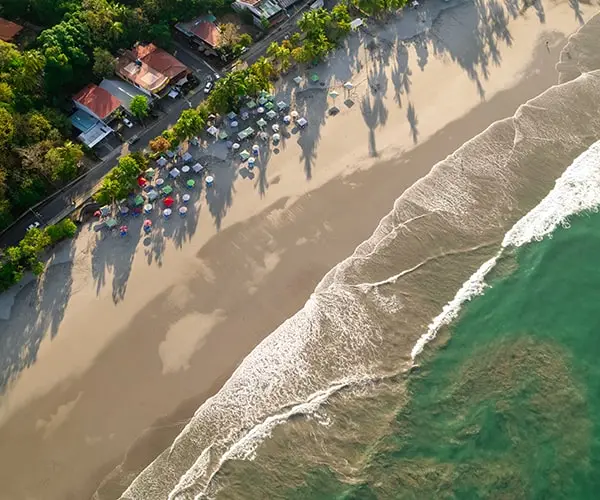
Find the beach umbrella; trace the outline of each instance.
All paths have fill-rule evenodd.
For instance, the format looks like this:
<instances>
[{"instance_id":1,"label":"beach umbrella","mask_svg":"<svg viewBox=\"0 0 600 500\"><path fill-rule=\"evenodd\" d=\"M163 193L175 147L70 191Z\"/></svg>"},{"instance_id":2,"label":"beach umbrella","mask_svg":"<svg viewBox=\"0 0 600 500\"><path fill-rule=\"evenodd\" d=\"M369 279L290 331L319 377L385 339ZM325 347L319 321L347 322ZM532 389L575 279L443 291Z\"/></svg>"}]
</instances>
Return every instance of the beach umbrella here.
<instances>
[{"instance_id":1,"label":"beach umbrella","mask_svg":"<svg viewBox=\"0 0 600 500\"><path fill-rule=\"evenodd\" d=\"M188 203L192 197L187 193L182 196L182 200L184 203Z\"/></svg>"},{"instance_id":2,"label":"beach umbrella","mask_svg":"<svg viewBox=\"0 0 600 500\"><path fill-rule=\"evenodd\" d=\"M254 154L258 154L260 150L259 146L258 144L254 144L252 147L252 151Z\"/></svg>"},{"instance_id":3,"label":"beach umbrella","mask_svg":"<svg viewBox=\"0 0 600 500\"><path fill-rule=\"evenodd\" d=\"M147 197L149 201L153 201L157 199L159 195L157 191L153 189L147 193Z\"/></svg>"},{"instance_id":4,"label":"beach umbrella","mask_svg":"<svg viewBox=\"0 0 600 500\"><path fill-rule=\"evenodd\" d=\"M265 104L265 108L268 110L273 110L275 106L272 102L271 103L270 101Z\"/></svg>"},{"instance_id":5,"label":"beach umbrella","mask_svg":"<svg viewBox=\"0 0 600 500\"><path fill-rule=\"evenodd\" d=\"M289 124L291 121L291 117L290 115L286 115L283 117L283 121L285 124Z\"/></svg>"},{"instance_id":6,"label":"beach umbrella","mask_svg":"<svg viewBox=\"0 0 600 500\"><path fill-rule=\"evenodd\" d=\"M236 151L240 148L240 144L239 143L235 143L232 145L232 149L235 151Z\"/></svg>"},{"instance_id":7,"label":"beach umbrella","mask_svg":"<svg viewBox=\"0 0 600 500\"><path fill-rule=\"evenodd\" d=\"M279 125L277 124L273 124L272 127L273 132L278 132L279 130Z\"/></svg>"},{"instance_id":8,"label":"beach umbrella","mask_svg":"<svg viewBox=\"0 0 600 500\"><path fill-rule=\"evenodd\" d=\"M121 215L125 216L126 215L129 213L129 208L126 206L122 206L121 205L120 210Z\"/></svg>"},{"instance_id":9,"label":"beach umbrella","mask_svg":"<svg viewBox=\"0 0 600 500\"><path fill-rule=\"evenodd\" d=\"M277 133L272 135L274 136L272 137L274 142L279 142L280 138L280 134Z\"/></svg>"},{"instance_id":10,"label":"beach umbrella","mask_svg":"<svg viewBox=\"0 0 600 500\"><path fill-rule=\"evenodd\" d=\"M141 176L137 178L137 182L138 186L143 188L149 182L143 177Z\"/></svg>"},{"instance_id":11,"label":"beach umbrella","mask_svg":"<svg viewBox=\"0 0 600 500\"><path fill-rule=\"evenodd\" d=\"M154 175L155 171L153 168L148 168L147 170L146 168L145 174L146 176L151 177Z\"/></svg>"},{"instance_id":12,"label":"beach umbrella","mask_svg":"<svg viewBox=\"0 0 600 500\"><path fill-rule=\"evenodd\" d=\"M125 225L124 225L120 227L120 233L121 237L123 237L127 235L128 231L128 227Z\"/></svg>"},{"instance_id":13,"label":"beach umbrella","mask_svg":"<svg viewBox=\"0 0 600 500\"><path fill-rule=\"evenodd\" d=\"M186 184L188 188L192 188L196 185L195 184L196 181L192 179L189 179Z\"/></svg>"},{"instance_id":14,"label":"beach umbrella","mask_svg":"<svg viewBox=\"0 0 600 500\"><path fill-rule=\"evenodd\" d=\"M205 180L207 188L208 187L212 187L214 182L214 180L213 176L207 176Z\"/></svg>"},{"instance_id":15,"label":"beach umbrella","mask_svg":"<svg viewBox=\"0 0 600 500\"><path fill-rule=\"evenodd\" d=\"M261 97L265 98L269 95L267 91L263 89L264 90L260 90L259 95Z\"/></svg>"},{"instance_id":16,"label":"beach umbrella","mask_svg":"<svg viewBox=\"0 0 600 500\"><path fill-rule=\"evenodd\" d=\"M241 157L242 161L246 161L250 156L250 154L247 150L243 150L240 154L240 159Z\"/></svg>"},{"instance_id":17,"label":"beach umbrella","mask_svg":"<svg viewBox=\"0 0 600 500\"><path fill-rule=\"evenodd\" d=\"M151 212L153 207L151 203L150 205L149 203L144 205L144 212L147 214Z\"/></svg>"},{"instance_id":18,"label":"beach umbrella","mask_svg":"<svg viewBox=\"0 0 600 500\"><path fill-rule=\"evenodd\" d=\"M173 192L173 188L169 185L165 185L162 189L161 191L164 195L168 195L172 193Z\"/></svg>"},{"instance_id":19,"label":"beach umbrella","mask_svg":"<svg viewBox=\"0 0 600 500\"><path fill-rule=\"evenodd\" d=\"M163 201L163 203L165 206L165 207L169 208L173 205L175 201L171 196L167 196Z\"/></svg>"},{"instance_id":20,"label":"beach umbrella","mask_svg":"<svg viewBox=\"0 0 600 500\"><path fill-rule=\"evenodd\" d=\"M211 126L207 128L207 132L211 135L215 137L216 137L218 133L218 129L214 126L211 125Z\"/></svg>"},{"instance_id":21,"label":"beach umbrella","mask_svg":"<svg viewBox=\"0 0 600 500\"><path fill-rule=\"evenodd\" d=\"M186 215L187 214L188 208L184 206L183 206L179 208L179 213L182 217Z\"/></svg>"},{"instance_id":22,"label":"beach umbrella","mask_svg":"<svg viewBox=\"0 0 600 500\"><path fill-rule=\"evenodd\" d=\"M238 121L232 121L231 123L231 127L233 128L237 128L239 124Z\"/></svg>"},{"instance_id":23,"label":"beach umbrella","mask_svg":"<svg viewBox=\"0 0 600 500\"><path fill-rule=\"evenodd\" d=\"M145 219L147 220L144 220L143 224L145 227L148 226L152 226L152 221L149 219Z\"/></svg>"},{"instance_id":24,"label":"beach umbrella","mask_svg":"<svg viewBox=\"0 0 600 500\"><path fill-rule=\"evenodd\" d=\"M273 101L275 97L273 94L269 93L267 93L265 97L266 97L268 101Z\"/></svg>"},{"instance_id":25,"label":"beach umbrella","mask_svg":"<svg viewBox=\"0 0 600 500\"><path fill-rule=\"evenodd\" d=\"M156 179L155 183L157 187L159 187L163 185L164 183L164 179L160 178L159 178L157 179Z\"/></svg>"},{"instance_id":26,"label":"beach umbrella","mask_svg":"<svg viewBox=\"0 0 600 500\"><path fill-rule=\"evenodd\" d=\"M329 92L329 96L333 98L334 99L338 97L339 95L339 93L337 91L333 90Z\"/></svg>"},{"instance_id":27,"label":"beach umbrella","mask_svg":"<svg viewBox=\"0 0 600 500\"><path fill-rule=\"evenodd\" d=\"M156 162L159 167L164 167L168 162L168 160L162 156L156 160Z\"/></svg>"},{"instance_id":28,"label":"beach umbrella","mask_svg":"<svg viewBox=\"0 0 600 500\"><path fill-rule=\"evenodd\" d=\"M181 173L179 169L175 168L173 168L169 173L169 175L173 178L177 178L180 174Z\"/></svg>"},{"instance_id":29,"label":"beach umbrella","mask_svg":"<svg viewBox=\"0 0 600 500\"><path fill-rule=\"evenodd\" d=\"M263 131L259 134L259 138L262 140L268 140L268 136L269 137L267 133Z\"/></svg>"},{"instance_id":30,"label":"beach umbrella","mask_svg":"<svg viewBox=\"0 0 600 500\"><path fill-rule=\"evenodd\" d=\"M169 158L171 159L174 158L175 154L175 152L171 150L170 150L166 153L168 157Z\"/></svg>"},{"instance_id":31,"label":"beach umbrella","mask_svg":"<svg viewBox=\"0 0 600 500\"><path fill-rule=\"evenodd\" d=\"M196 173L199 173L203 171L204 169L204 167L199 163L197 163L192 166L192 170Z\"/></svg>"},{"instance_id":32,"label":"beach umbrella","mask_svg":"<svg viewBox=\"0 0 600 500\"><path fill-rule=\"evenodd\" d=\"M295 110L290 113L292 119L294 119L294 120L298 118L299 114L296 110Z\"/></svg>"},{"instance_id":33,"label":"beach umbrella","mask_svg":"<svg viewBox=\"0 0 600 500\"><path fill-rule=\"evenodd\" d=\"M265 97L261 96L258 100L258 102L262 107L267 101L267 99Z\"/></svg>"},{"instance_id":34,"label":"beach umbrella","mask_svg":"<svg viewBox=\"0 0 600 500\"><path fill-rule=\"evenodd\" d=\"M343 86L346 90L350 90L353 89L354 85L350 82L345 82L343 85Z\"/></svg>"},{"instance_id":35,"label":"beach umbrella","mask_svg":"<svg viewBox=\"0 0 600 500\"><path fill-rule=\"evenodd\" d=\"M193 156L188 152L187 152L183 155L182 159L184 162L188 162L192 160L193 158Z\"/></svg>"},{"instance_id":36,"label":"beach umbrella","mask_svg":"<svg viewBox=\"0 0 600 500\"><path fill-rule=\"evenodd\" d=\"M257 110L257 112L260 114L264 113L265 111L264 107L260 106L262 107L258 107Z\"/></svg>"},{"instance_id":37,"label":"beach umbrella","mask_svg":"<svg viewBox=\"0 0 600 500\"><path fill-rule=\"evenodd\" d=\"M319 76L315 73L313 73L310 78L313 83L315 83L319 81Z\"/></svg>"},{"instance_id":38,"label":"beach umbrella","mask_svg":"<svg viewBox=\"0 0 600 500\"><path fill-rule=\"evenodd\" d=\"M144 229L145 234L149 234L151 231L151 226L143 226L143 231Z\"/></svg>"},{"instance_id":39,"label":"beach umbrella","mask_svg":"<svg viewBox=\"0 0 600 500\"><path fill-rule=\"evenodd\" d=\"M226 142L226 145L228 149L231 149L233 144L233 142L229 140L229 141Z\"/></svg>"},{"instance_id":40,"label":"beach umbrella","mask_svg":"<svg viewBox=\"0 0 600 500\"><path fill-rule=\"evenodd\" d=\"M190 171L190 167L187 165L186 165L182 167L181 172L185 174L188 174Z\"/></svg>"},{"instance_id":41,"label":"beach umbrella","mask_svg":"<svg viewBox=\"0 0 600 500\"><path fill-rule=\"evenodd\" d=\"M210 115L209 113L208 120L214 120L216 119L216 115L212 113Z\"/></svg>"},{"instance_id":42,"label":"beach umbrella","mask_svg":"<svg viewBox=\"0 0 600 500\"><path fill-rule=\"evenodd\" d=\"M257 105L255 101L251 100L247 102L246 106L250 109L252 109L256 107Z\"/></svg>"},{"instance_id":43,"label":"beach umbrella","mask_svg":"<svg viewBox=\"0 0 600 500\"><path fill-rule=\"evenodd\" d=\"M114 228L117 224L117 223L116 219L112 218L107 219L105 225L110 229Z\"/></svg>"},{"instance_id":44,"label":"beach umbrella","mask_svg":"<svg viewBox=\"0 0 600 500\"><path fill-rule=\"evenodd\" d=\"M272 119L276 118L277 114L274 110L269 110L266 115L268 119L272 120Z\"/></svg>"},{"instance_id":45,"label":"beach umbrella","mask_svg":"<svg viewBox=\"0 0 600 500\"><path fill-rule=\"evenodd\" d=\"M132 213L133 217L137 217L142 213L142 209L141 207L137 207L133 209Z\"/></svg>"},{"instance_id":46,"label":"beach umbrella","mask_svg":"<svg viewBox=\"0 0 600 500\"><path fill-rule=\"evenodd\" d=\"M293 81L297 84L299 85L302 81L304 79L300 76L295 76L297 77L294 77Z\"/></svg>"},{"instance_id":47,"label":"beach umbrella","mask_svg":"<svg viewBox=\"0 0 600 500\"><path fill-rule=\"evenodd\" d=\"M93 215L95 217L101 217L102 214L101 214L100 210L96 210Z\"/></svg>"},{"instance_id":48,"label":"beach umbrella","mask_svg":"<svg viewBox=\"0 0 600 500\"><path fill-rule=\"evenodd\" d=\"M256 122L257 126L261 127L261 128L266 126L267 124L267 122L262 118Z\"/></svg>"},{"instance_id":49,"label":"beach umbrella","mask_svg":"<svg viewBox=\"0 0 600 500\"><path fill-rule=\"evenodd\" d=\"M198 146L199 142L198 137L194 136L188 141L193 145L196 146Z\"/></svg>"},{"instance_id":50,"label":"beach umbrella","mask_svg":"<svg viewBox=\"0 0 600 500\"><path fill-rule=\"evenodd\" d=\"M249 113L247 112L243 112L241 115L242 120L248 120L249 116Z\"/></svg>"},{"instance_id":51,"label":"beach umbrella","mask_svg":"<svg viewBox=\"0 0 600 500\"><path fill-rule=\"evenodd\" d=\"M172 210L169 208L165 208L163 212L164 217L167 218L172 214Z\"/></svg>"},{"instance_id":52,"label":"beach umbrella","mask_svg":"<svg viewBox=\"0 0 600 500\"><path fill-rule=\"evenodd\" d=\"M252 157L248 159L248 169L253 169L255 163L255 159L256 158Z\"/></svg>"},{"instance_id":53,"label":"beach umbrella","mask_svg":"<svg viewBox=\"0 0 600 500\"><path fill-rule=\"evenodd\" d=\"M304 127L306 126L308 122L307 121L304 117L301 117L297 122L299 126L303 128Z\"/></svg>"},{"instance_id":54,"label":"beach umbrella","mask_svg":"<svg viewBox=\"0 0 600 500\"><path fill-rule=\"evenodd\" d=\"M278 109L281 111L282 111L287 108L287 103L283 101L279 101L277 104Z\"/></svg>"},{"instance_id":55,"label":"beach umbrella","mask_svg":"<svg viewBox=\"0 0 600 500\"><path fill-rule=\"evenodd\" d=\"M144 200L142 196L138 194L134 199L134 204L136 207L144 204Z\"/></svg>"}]
</instances>

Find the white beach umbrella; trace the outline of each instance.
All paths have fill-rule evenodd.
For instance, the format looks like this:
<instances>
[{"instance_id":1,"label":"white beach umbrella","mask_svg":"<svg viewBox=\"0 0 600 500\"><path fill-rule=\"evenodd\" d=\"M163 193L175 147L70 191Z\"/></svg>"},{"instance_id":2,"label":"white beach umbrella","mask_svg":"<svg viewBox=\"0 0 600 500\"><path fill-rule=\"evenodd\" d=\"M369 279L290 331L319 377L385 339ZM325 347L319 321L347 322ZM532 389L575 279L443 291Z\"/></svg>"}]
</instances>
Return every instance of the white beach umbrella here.
<instances>
[{"instance_id":1,"label":"white beach umbrella","mask_svg":"<svg viewBox=\"0 0 600 500\"><path fill-rule=\"evenodd\" d=\"M343 86L346 90L350 90L353 89L354 85L350 82L347 82L343 84Z\"/></svg>"},{"instance_id":2,"label":"white beach umbrella","mask_svg":"<svg viewBox=\"0 0 600 500\"><path fill-rule=\"evenodd\" d=\"M277 124L273 124L272 127L272 129L274 132L278 132L279 130L279 125Z\"/></svg>"},{"instance_id":3,"label":"white beach umbrella","mask_svg":"<svg viewBox=\"0 0 600 500\"><path fill-rule=\"evenodd\" d=\"M181 172L185 174L189 173L190 169L191 168L187 165L185 165L181 168Z\"/></svg>"},{"instance_id":4,"label":"white beach umbrella","mask_svg":"<svg viewBox=\"0 0 600 500\"><path fill-rule=\"evenodd\" d=\"M255 159L254 157L250 157L248 160L248 164L249 166L253 166L254 165L256 160Z\"/></svg>"},{"instance_id":5,"label":"white beach umbrella","mask_svg":"<svg viewBox=\"0 0 600 500\"><path fill-rule=\"evenodd\" d=\"M284 123L289 124L291 121L291 116L289 115L285 115L283 118Z\"/></svg>"},{"instance_id":6,"label":"white beach umbrella","mask_svg":"<svg viewBox=\"0 0 600 500\"><path fill-rule=\"evenodd\" d=\"M293 79L295 83L299 85L303 80L304 79L300 76L297 76Z\"/></svg>"},{"instance_id":7,"label":"white beach umbrella","mask_svg":"<svg viewBox=\"0 0 600 500\"><path fill-rule=\"evenodd\" d=\"M296 110L295 110L290 113L292 119L294 119L298 118L299 114Z\"/></svg>"},{"instance_id":8,"label":"white beach umbrella","mask_svg":"<svg viewBox=\"0 0 600 500\"><path fill-rule=\"evenodd\" d=\"M252 147L252 151L254 154L258 154L260 149L258 144L254 144Z\"/></svg>"},{"instance_id":9,"label":"white beach umbrella","mask_svg":"<svg viewBox=\"0 0 600 500\"><path fill-rule=\"evenodd\" d=\"M265 112L265 108L261 106L262 107L258 107L257 110L258 113L261 114Z\"/></svg>"},{"instance_id":10,"label":"white beach umbrella","mask_svg":"<svg viewBox=\"0 0 600 500\"><path fill-rule=\"evenodd\" d=\"M274 136L272 137L274 142L278 142L280 139L280 134L277 133L272 135Z\"/></svg>"},{"instance_id":11,"label":"white beach umbrella","mask_svg":"<svg viewBox=\"0 0 600 500\"><path fill-rule=\"evenodd\" d=\"M300 127L303 127L307 125L308 121L303 117L301 117L297 122Z\"/></svg>"}]
</instances>

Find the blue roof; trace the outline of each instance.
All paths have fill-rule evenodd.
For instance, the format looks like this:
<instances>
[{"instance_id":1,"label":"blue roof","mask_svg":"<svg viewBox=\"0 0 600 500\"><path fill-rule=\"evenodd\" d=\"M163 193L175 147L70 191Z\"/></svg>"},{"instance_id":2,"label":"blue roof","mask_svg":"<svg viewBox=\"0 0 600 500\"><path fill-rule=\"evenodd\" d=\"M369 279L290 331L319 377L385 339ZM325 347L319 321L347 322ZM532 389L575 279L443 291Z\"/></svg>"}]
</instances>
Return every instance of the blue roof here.
<instances>
[{"instance_id":1,"label":"blue roof","mask_svg":"<svg viewBox=\"0 0 600 500\"><path fill-rule=\"evenodd\" d=\"M84 133L88 131L95 126L98 120L84 111L79 108L70 118L72 125L79 130Z\"/></svg>"}]
</instances>

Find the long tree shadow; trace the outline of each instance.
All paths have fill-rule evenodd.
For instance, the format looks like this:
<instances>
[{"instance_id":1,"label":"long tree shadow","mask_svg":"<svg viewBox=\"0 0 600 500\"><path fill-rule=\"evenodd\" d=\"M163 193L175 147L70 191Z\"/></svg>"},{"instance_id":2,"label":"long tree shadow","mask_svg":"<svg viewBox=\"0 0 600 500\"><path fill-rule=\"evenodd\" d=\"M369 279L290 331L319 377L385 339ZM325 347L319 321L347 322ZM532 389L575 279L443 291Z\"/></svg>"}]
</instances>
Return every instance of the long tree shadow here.
<instances>
[{"instance_id":1,"label":"long tree shadow","mask_svg":"<svg viewBox=\"0 0 600 500\"><path fill-rule=\"evenodd\" d=\"M36 360L41 342L48 335L52 338L56 337L72 292L73 282L72 272L75 255L75 241L62 242L56 249L48 261L45 273L37 280L24 285L15 285L23 288L18 291L10 290L4 293L16 293L9 320L0 320L0 353L0 395L4 392L8 384L24 369L33 364Z\"/></svg>"}]
</instances>

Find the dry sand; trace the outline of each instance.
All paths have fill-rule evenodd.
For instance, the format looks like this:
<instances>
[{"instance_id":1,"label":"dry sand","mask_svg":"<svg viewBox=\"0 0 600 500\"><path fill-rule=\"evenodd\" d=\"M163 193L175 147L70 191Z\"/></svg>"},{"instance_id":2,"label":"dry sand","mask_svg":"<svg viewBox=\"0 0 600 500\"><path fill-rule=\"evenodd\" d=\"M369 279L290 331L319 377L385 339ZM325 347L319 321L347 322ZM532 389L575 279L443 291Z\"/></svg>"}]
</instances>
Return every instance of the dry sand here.
<instances>
[{"instance_id":1,"label":"dry sand","mask_svg":"<svg viewBox=\"0 0 600 500\"><path fill-rule=\"evenodd\" d=\"M309 118L309 129L286 138L277 154L263 157L253 179L231 167L215 167L216 187L199 201L199 209L186 218L157 225L149 242L134 232L125 240L109 236L99 242L88 227L71 247L62 248L39 286L27 285L17 294L10 320L0 322L3 337L0 382L7 387L0 401L0 500L38 499L57 500L89 498L105 476L122 463L101 488L101 498L116 498L128 480L172 441L173 437L203 400L218 389L241 360L270 331L301 307L321 277L366 238L402 191L430 170L431 166L495 120L511 115L519 105L556 82L554 66L566 36L594 11L584 5L577 16L572 2L545 3L511 17L507 8L462 4L438 16L429 35L413 37L436 16L437 3L428 3L424 24L411 9L402 20L382 27L372 51L364 48L371 37L352 37L347 50L338 52L327 67L316 70L331 87L350 79L357 84L350 109L338 98L339 115L328 118L326 89L294 93L285 86L281 89ZM413 40L397 45L399 37Z\"/></svg>"}]
</instances>

